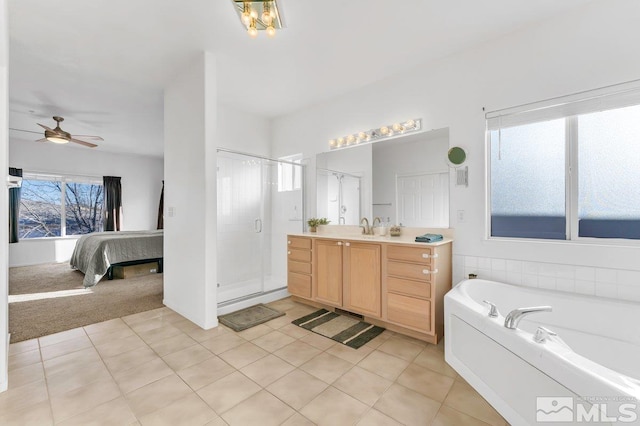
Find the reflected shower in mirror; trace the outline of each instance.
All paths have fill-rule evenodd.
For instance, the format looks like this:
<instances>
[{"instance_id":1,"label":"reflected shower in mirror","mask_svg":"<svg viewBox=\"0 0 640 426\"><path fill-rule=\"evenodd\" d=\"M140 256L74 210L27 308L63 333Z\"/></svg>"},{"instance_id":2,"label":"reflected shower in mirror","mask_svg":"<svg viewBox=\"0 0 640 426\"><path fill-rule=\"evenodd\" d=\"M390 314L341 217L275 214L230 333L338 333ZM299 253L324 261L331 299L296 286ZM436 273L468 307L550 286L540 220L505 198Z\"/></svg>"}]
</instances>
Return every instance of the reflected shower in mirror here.
<instances>
[{"instance_id":1,"label":"reflected shower in mirror","mask_svg":"<svg viewBox=\"0 0 640 426\"><path fill-rule=\"evenodd\" d=\"M400 137L375 143L322 153L316 156L317 188L317 216L330 218L332 224L358 225L361 217L380 217L383 221L414 227L449 227L449 170L447 159L449 144L448 129L439 129Z\"/></svg>"}]
</instances>

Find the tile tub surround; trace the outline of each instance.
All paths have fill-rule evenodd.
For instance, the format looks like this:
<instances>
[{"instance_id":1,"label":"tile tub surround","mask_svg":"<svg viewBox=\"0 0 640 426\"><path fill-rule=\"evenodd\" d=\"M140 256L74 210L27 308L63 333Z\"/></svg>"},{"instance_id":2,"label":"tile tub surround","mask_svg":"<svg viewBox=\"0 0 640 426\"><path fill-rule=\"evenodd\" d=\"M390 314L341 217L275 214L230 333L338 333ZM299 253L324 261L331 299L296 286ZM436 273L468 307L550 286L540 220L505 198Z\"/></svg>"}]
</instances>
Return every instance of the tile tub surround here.
<instances>
[{"instance_id":1,"label":"tile tub surround","mask_svg":"<svg viewBox=\"0 0 640 426\"><path fill-rule=\"evenodd\" d=\"M454 285L467 278L470 273L478 274L478 278L496 281L514 285L539 288L623 300L640 302L640 271L590 267L562 264L459 255L453 255L453 281Z\"/></svg>"},{"instance_id":2,"label":"tile tub surround","mask_svg":"<svg viewBox=\"0 0 640 426\"><path fill-rule=\"evenodd\" d=\"M224 326L204 331L167 308L163 308L10 345L9 390L0 395L0 424L83 425L98 420L104 424L133 425L187 424L191 425L312 424L506 425L498 413L444 362L443 344L436 346L387 331L359 349L354 350L291 325L290 321L316 309L284 298L268 305L285 312L285 316L237 334Z\"/></svg>"}]
</instances>

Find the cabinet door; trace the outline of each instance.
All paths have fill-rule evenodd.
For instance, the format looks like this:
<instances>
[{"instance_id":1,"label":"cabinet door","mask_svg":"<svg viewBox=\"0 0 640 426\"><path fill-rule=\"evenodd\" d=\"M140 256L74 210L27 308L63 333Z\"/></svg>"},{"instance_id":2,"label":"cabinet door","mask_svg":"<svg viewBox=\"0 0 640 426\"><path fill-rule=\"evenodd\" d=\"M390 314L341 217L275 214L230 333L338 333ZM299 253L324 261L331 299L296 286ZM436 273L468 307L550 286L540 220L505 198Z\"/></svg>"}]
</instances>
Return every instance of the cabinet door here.
<instances>
[{"instance_id":1,"label":"cabinet door","mask_svg":"<svg viewBox=\"0 0 640 426\"><path fill-rule=\"evenodd\" d=\"M344 289L344 303L345 309L358 313L377 317L381 317L381 246L377 244L345 242Z\"/></svg>"},{"instance_id":2,"label":"cabinet door","mask_svg":"<svg viewBox=\"0 0 640 426\"><path fill-rule=\"evenodd\" d=\"M315 299L322 302L335 306L342 307L343 267L343 244L341 241L317 239L314 254L317 267L315 271L316 275L313 292Z\"/></svg>"}]
</instances>

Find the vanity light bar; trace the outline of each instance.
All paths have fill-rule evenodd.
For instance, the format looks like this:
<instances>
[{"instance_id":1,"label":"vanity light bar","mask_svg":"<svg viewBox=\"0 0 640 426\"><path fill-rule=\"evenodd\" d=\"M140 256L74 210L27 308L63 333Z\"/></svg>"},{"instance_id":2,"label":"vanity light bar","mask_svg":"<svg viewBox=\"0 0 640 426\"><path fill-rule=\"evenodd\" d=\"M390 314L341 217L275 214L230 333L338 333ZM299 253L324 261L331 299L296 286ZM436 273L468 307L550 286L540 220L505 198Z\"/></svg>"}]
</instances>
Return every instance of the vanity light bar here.
<instances>
[{"instance_id":1,"label":"vanity light bar","mask_svg":"<svg viewBox=\"0 0 640 426\"><path fill-rule=\"evenodd\" d=\"M411 119L403 122L394 123L394 124L352 134L334 139L329 140L329 147L331 150L343 148L354 145L392 138L401 135L415 132L421 130L421 119Z\"/></svg>"}]
</instances>

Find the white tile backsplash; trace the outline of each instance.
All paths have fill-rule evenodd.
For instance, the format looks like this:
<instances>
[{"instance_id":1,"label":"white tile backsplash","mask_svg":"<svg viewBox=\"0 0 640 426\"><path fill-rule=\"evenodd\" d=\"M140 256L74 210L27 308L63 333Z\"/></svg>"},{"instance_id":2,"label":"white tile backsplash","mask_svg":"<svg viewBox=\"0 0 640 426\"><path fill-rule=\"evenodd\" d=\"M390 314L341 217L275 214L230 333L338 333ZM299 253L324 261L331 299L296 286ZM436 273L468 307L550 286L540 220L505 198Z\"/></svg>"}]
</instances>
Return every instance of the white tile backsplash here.
<instances>
[{"instance_id":1,"label":"white tile backsplash","mask_svg":"<svg viewBox=\"0 0 640 426\"><path fill-rule=\"evenodd\" d=\"M620 270L609 268L600 268L539 262L457 255L454 264L454 277L466 279L470 273L477 274L479 278L503 282L515 285L556 290L565 292L636 301L640 301L640 271Z\"/></svg>"}]
</instances>

